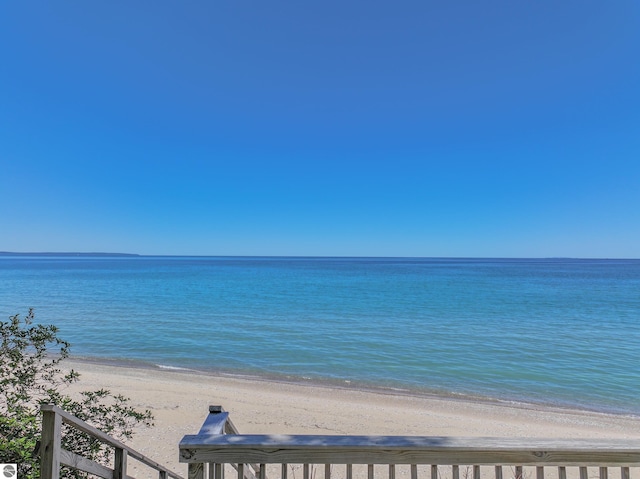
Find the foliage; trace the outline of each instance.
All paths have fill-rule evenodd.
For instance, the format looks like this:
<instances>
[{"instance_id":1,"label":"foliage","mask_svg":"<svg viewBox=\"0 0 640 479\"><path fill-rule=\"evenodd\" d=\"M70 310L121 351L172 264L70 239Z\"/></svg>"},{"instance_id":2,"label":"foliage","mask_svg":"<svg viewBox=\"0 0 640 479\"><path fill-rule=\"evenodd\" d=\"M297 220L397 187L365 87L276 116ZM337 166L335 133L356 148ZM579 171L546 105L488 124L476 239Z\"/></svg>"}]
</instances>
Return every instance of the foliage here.
<instances>
[{"instance_id":1,"label":"foliage","mask_svg":"<svg viewBox=\"0 0 640 479\"><path fill-rule=\"evenodd\" d=\"M64 373L59 364L69 356L70 344L58 337L58 328L53 325L34 324L34 313L32 308L22 320L19 315L11 316L8 322L0 322L0 457L4 463L17 463L19 467L18 474L20 478L34 479L39 477L39 459L35 453L41 432L41 415L39 410L40 404L54 404L118 439L129 439L136 425L152 425L152 416L149 410L141 412L128 405L128 398L112 394L109 390L85 391L75 398L63 393L64 388L78 380L79 374L73 370ZM76 453L107 464L111 458L107 447L79 431L64 426L63 432L62 447ZM84 477L83 473L72 470L64 470L62 476L72 478Z\"/></svg>"}]
</instances>

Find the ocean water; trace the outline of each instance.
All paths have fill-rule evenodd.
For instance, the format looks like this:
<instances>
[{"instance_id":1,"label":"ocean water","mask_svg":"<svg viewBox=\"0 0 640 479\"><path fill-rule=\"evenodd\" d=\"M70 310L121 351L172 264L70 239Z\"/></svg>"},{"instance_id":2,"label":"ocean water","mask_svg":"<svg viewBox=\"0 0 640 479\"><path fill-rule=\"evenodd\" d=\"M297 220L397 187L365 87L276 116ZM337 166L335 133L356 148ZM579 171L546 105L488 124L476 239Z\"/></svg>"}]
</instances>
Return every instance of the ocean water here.
<instances>
[{"instance_id":1,"label":"ocean water","mask_svg":"<svg viewBox=\"0 0 640 479\"><path fill-rule=\"evenodd\" d=\"M71 342L74 356L246 375L459 396L471 396L640 415L640 260L307 258L0 256L0 320L35 307L37 321L59 325L61 336Z\"/></svg>"}]
</instances>

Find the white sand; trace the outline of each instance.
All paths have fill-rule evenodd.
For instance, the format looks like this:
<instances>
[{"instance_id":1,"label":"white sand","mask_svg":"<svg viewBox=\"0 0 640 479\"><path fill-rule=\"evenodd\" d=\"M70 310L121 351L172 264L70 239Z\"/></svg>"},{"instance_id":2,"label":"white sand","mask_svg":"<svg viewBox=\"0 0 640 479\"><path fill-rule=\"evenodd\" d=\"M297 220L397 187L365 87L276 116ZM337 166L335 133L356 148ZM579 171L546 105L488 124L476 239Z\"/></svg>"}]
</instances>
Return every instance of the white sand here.
<instances>
[{"instance_id":1,"label":"white sand","mask_svg":"<svg viewBox=\"0 0 640 479\"><path fill-rule=\"evenodd\" d=\"M72 393L81 390L104 388L131 398L131 403L135 408L151 410L155 417L155 427L140 430L129 443L135 449L186 477L186 465L178 462L178 443L185 434L196 434L208 413L208 405L222 405L241 433L338 434L533 437L600 438L640 438L640 418L510 404L492 403L444 398L396 395L374 392L208 375L168 370L138 369L69 360L69 365L81 373L80 381L70 389ZM137 472L135 466L129 473L138 478L147 474Z\"/></svg>"}]
</instances>

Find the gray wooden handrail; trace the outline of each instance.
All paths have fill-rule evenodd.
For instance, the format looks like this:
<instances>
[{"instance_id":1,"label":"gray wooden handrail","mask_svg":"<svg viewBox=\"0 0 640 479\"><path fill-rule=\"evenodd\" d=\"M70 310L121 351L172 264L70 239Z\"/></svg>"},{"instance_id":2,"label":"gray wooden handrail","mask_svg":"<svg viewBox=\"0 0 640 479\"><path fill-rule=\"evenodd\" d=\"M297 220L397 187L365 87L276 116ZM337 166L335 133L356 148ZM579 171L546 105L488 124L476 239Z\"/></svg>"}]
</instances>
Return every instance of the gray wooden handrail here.
<instances>
[{"instance_id":1,"label":"gray wooden handrail","mask_svg":"<svg viewBox=\"0 0 640 479\"><path fill-rule=\"evenodd\" d=\"M265 464L282 463L380 464L424 464L441 465L464 464L491 465L535 465L598 466L602 465L640 466L640 440L600 440L536 439L465 437L395 436L334 436L312 435L208 435L185 435L179 445L181 462L203 462L222 463L253 462Z\"/></svg>"},{"instance_id":2,"label":"gray wooden handrail","mask_svg":"<svg viewBox=\"0 0 640 479\"><path fill-rule=\"evenodd\" d=\"M552 466L556 471L552 478L567 479L567 469L572 466L581 479L588 479L588 468L598 468L599 479L608 479L608 467L619 467L619 479L630 479L630 467L640 467L640 439L572 439L400 436L266 435L246 435L227 432L229 416L221 407L210 407L210 413L198 434L184 436L179 445L179 461L189 465L189 479L205 479L208 466L209 479L223 479L225 464L233 467L237 472L238 479L245 479L248 464L258 479L266 478L267 465L281 465L281 478L286 479L289 470L292 474L301 467L303 479L314 478L310 465L324 465L324 479L331 479L333 465L345 465L344 477L338 472L337 477L353 479L354 465L367 465L366 479L375 479L374 466L384 464L388 469L388 479L396 479L396 465L409 468L411 479L418 479L420 470L432 479L441 479L443 470L453 479L460 479L462 468L466 466L464 478L481 479L481 467L492 466L494 479L503 479L503 467L510 467L513 479L525 479L524 467L534 467L536 479L545 479L545 468Z\"/></svg>"},{"instance_id":3,"label":"gray wooden handrail","mask_svg":"<svg viewBox=\"0 0 640 479\"><path fill-rule=\"evenodd\" d=\"M160 479L166 479L170 477L176 479L184 479L180 475L171 471L165 467L98 429L56 406L48 404L40 406L43 415L42 434L40 451L41 457L41 479L58 479L60 465L65 465L108 479L126 479L127 458L131 457L145 465L158 471ZM93 437L115 449L114 469L109 469L89 459L65 450L61 446L61 426L62 422Z\"/></svg>"}]
</instances>

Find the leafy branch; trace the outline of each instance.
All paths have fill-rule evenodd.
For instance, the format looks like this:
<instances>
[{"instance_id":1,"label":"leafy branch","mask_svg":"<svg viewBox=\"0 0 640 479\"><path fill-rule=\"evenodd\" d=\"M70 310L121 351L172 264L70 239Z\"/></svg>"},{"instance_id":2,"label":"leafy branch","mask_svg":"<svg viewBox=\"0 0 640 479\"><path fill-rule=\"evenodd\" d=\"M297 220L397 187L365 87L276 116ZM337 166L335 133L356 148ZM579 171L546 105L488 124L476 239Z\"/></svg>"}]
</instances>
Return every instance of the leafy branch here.
<instances>
[{"instance_id":1,"label":"leafy branch","mask_svg":"<svg viewBox=\"0 0 640 479\"><path fill-rule=\"evenodd\" d=\"M41 416L39 408L41 404L54 404L108 434L122 440L131 438L137 425L153 426L153 417L150 411L138 411L128 404L129 399L119 394L114 395L108 390L83 391L76 400L62 392L63 388L78 381L80 375L75 371L64 372L58 365L69 356L70 344L58 337L58 328L53 325L34 324L35 316L32 308L23 319L17 314L10 317L8 322L0 322L0 456L4 462L14 462L18 464L18 474L20 478L35 479L39 477L39 461L34 452L41 433ZM108 464L111 460L111 452L107 446L79 431L65 426L63 430L62 447L75 453ZM86 474L75 470L65 469L60 476L71 479L85 478Z\"/></svg>"}]
</instances>

